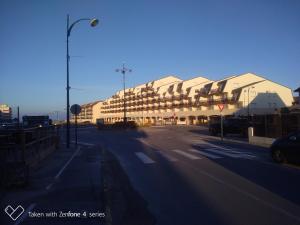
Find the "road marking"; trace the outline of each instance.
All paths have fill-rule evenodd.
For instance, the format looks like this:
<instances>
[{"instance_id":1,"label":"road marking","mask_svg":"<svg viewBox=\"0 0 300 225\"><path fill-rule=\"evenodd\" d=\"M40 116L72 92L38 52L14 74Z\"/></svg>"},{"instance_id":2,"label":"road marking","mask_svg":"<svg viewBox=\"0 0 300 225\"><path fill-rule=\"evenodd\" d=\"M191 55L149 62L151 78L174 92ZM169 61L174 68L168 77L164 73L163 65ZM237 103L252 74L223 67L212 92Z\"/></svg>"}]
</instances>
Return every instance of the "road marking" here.
<instances>
[{"instance_id":1,"label":"road marking","mask_svg":"<svg viewBox=\"0 0 300 225\"><path fill-rule=\"evenodd\" d=\"M234 158L241 158L241 156L236 154L233 154L226 152L221 151L214 148L210 148L208 149L204 149L202 150L213 152L217 154L218 154L231 157Z\"/></svg>"},{"instance_id":2,"label":"road marking","mask_svg":"<svg viewBox=\"0 0 300 225\"><path fill-rule=\"evenodd\" d=\"M216 144L206 143L202 143L200 144L196 144L196 146L203 148L207 148L207 147L220 149L224 150L231 151L232 149L221 146L215 145Z\"/></svg>"},{"instance_id":3,"label":"road marking","mask_svg":"<svg viewBox=\"0 0 300 225\"><path fill-rule=\"evenodd\" d=\"M55 179L58 179L60 175L61 175L64 170L69 164L79 151L80 149L80 147L78 147L76 151L75 151L71 157L67 162L61 169L55 177Z\"/></svg>"},{"instance_id":4,"label":"road marking","mask_svg":"<svg viewBox=\"0 0 300 225\"><path fill-rule=\"evenodd\" d=\"M51 188L54 184L55 183L53 183L49 184L46 188L46 190L50 190Z\"/></svg>"},{"instance_id":5,"label":"road marking","mask_svg":"<svg viewBox=\"0 0 300 225\"><path fill-rule=\"evenodd\" d=\"M173 150L173 151L188 158L193 160L197 159L201 159L201 158L188 153L182 151L177 149Z\"/></svg>"},{"instance_id":6,"label":"road marking","mask_svg":"<svg viewBox=\"0 0 300 225\"><path fill-rule=\"evenodd\" d=\"M142 139L138 139L139 141L145 145L149 146L151 148L155 149L157 148L153 145L147 142L146 140Z\"/></svg>"},{"instance_id":7,"label":"road marking","mask_svg":"<svg viewBox=\"0 0 300 225\"><path fill-rule=\"evenodd\" d=\"M166 152L157 151L157 153L158 153L163 157L170 161L174 162L178 161L178 159L170 155L165 153Z\"/></svg>"},{"instance_id":8,"label":"road marking","mask_svg":"<svg viewBox=\"0 0 300 225\"><path fill-rule=\"evenodd\" d=\"M211 158L215 159L222 158L224 157L219 156L204 152L199 150L194 149L190 149L188 150L205 156Z\"/></svg>"},{"instance_id":9,"label":"road marking","mask_svg":"<svg viewBox=\"0 0 300 225\"><path fill-rule=\"evenodd\" d=\"M211 149L217 150L219 149L224 150L221 152L223 152L234 155L239 156L239 158L244 158L251 159L256 158L258 157L249 152L243 151L236 151L240 149L232 148L227 148L220 146L208 143L206 144L197 144L197 146L203 148L204 150L206 149L210 150ZM210 146L211 146L211 148L207 147ZM232 157L231 155L230 157ZM237 158L236 156L235 158Z\"/></svg>"},{"instance_id":10,"label":"road marking","mask_svg":"<svg viewBox=\"0 0 300 225\"><path fill-rule=\"evenodd\" d=\"M30 212L36 205L36 203L32 203L26 210L24 213L23 211L23 213L14 224L15 225L17 225L21 223L27 218L28 214L28 212Z\"/></svg>"},{"instance_id":11,"label":"road marking","mask_svg":"<svg viewBox=\"0 0 300 225\"><path fill-rule=\"evenodd\" d=\"M144 163L147 164L151 164L156 162L154 161L142 152L135 152L136 156Z\"/></svg>"},{"instance_id":12,"label":"road marking","mask_svg":"<svg viewBox=\"0 0 300 225\"><path fill-rule=\"evenodd\" d=\"M76 142L79 144L89 146L95 146L95 144L83 142ZM71 141L71 143L75 143L75 141Z\"/></svg>"}]
</instances>

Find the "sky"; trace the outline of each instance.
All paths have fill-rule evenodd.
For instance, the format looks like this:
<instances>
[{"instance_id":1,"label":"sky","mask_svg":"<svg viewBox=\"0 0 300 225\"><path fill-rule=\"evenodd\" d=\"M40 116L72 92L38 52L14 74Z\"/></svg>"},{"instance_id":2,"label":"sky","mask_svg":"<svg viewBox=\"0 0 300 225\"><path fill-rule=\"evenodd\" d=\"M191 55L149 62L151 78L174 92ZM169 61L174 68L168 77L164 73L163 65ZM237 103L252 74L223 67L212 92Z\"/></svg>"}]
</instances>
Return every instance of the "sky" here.
<instances>
[{"instance_id":1,"label":"sky","mask_svg":"<svg viewBox=\"0 0 300 225\"><path fill-rule=\"evenodd\" d=\"M300 86L299 78L300 70L300 1L296 0L153 0L44 0L0 0L0 102L10 105L15 113L16 107L20 106L21 115L49 114L56 117L55 111L60 111L59 116L63 117L66 105L66 20L69 13L71 22L81 18L99 18L99 25L93 28L89 26L88 21L82 21L73 28L70 38L70 104L81 104L109 97L122 88L122 75L114 71L124 63L133 71L126 75L126 86L130 87L170 75L175 75L184 80L199 76L203 76L214 81L228 76L251 72L287 86L293 90Z\"/></svg>"}]
</instances>

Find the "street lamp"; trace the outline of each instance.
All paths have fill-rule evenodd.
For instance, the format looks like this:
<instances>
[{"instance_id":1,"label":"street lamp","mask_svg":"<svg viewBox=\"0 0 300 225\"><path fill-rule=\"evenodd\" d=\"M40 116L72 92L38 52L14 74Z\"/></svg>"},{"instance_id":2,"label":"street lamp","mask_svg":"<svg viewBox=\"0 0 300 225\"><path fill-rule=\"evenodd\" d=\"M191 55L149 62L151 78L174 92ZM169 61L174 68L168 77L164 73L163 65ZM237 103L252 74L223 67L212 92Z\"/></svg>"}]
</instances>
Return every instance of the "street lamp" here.
<instances>
[{"instance_id":1,"label":"street lamp","mask_svg":"<svg viewBox=\"0 0 300 225\"><path fill-rule=\"evenodd\" d=\"M70 114L69 93L70 88L69 83L69 62L70 58L69 53L69 38L72 30L75 24L79 23L81 21L85 20L90 21L90 23L91 27L95 27L99 23L98 19L94 19L86 18L79 19L74 22L70 25L69 24L69 15L67 15L67 88L66 86L67 94L67 105L66 109L67 113L67 123L66 142L66 147L69 148L70 144Z\"/></svg>"},{"instance_id":2,"label":"street lamp","mask_svg":"<svg viewBox=\"0 0 300 225\"><path fill-rule=\"evenodd\" d=\"M248 102L247 109L248 119L250 115L250 105L249 96L249 92L251 88L253 89L256 87L252 86L250 87L248 87Z\"/></svg>"},{"instance_id":3,"label":"street lamp","mask_svg":"<svg viewBox=\"0 0 300 225\"><path fill-rule=\"evenodd\" d=\"M125 67L124 62L121 69L116 69L116 72L121 72L123 75L123 81L124 97L124 107L123 105L124 109L124 115L123 122L125 123L127 122L126 111L126 105L125 90L125 76L126 72L132 72L132 70Z\"/></svg>"}]
</instances>

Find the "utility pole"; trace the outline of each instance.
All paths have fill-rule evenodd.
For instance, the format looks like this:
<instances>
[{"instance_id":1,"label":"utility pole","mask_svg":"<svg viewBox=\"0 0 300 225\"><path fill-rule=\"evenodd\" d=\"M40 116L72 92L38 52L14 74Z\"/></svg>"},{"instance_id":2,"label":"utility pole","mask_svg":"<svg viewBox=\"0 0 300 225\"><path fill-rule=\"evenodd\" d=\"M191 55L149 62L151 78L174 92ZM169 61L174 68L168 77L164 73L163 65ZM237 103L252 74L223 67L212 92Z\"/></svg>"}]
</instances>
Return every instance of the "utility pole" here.
<instances>
[{"instance_id":1,"label":"utility pole","mask_svg":"<svg viewBox=\"0 0 300 225\"><path fill-rule=\"evenodd\" d=\"M125 86L126 88L125 83L125 76L126 72L132 72L132 70L125 67L125 66L124 62L121 69L116 69L116 72L121 72L123 75L123 82L124 98L124 103L123 101L124 107L123 105L124 109L124 115L123 122L125 123L127 122L126 111L126 105Z\"/></svg>"}]
</instances>

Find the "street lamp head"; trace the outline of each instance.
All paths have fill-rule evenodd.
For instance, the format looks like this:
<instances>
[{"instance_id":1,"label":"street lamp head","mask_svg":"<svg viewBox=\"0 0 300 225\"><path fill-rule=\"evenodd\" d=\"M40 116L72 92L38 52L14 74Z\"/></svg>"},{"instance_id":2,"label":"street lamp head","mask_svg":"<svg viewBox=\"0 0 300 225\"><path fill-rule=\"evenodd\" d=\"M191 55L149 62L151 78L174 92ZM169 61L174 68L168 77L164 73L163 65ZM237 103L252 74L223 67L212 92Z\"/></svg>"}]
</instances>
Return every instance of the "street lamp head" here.
<instances>
[{"instance_id":1,"label":"street lamp head","mask_svg":"<svg viewBox=\"0 0 300 225\"><path fill-rule=\"evenodd\" d=\"M97 19L91 19L90 21L90 25L93 27L97 26L99 22L99 20Z\"/></svg>"}]
</instances>

